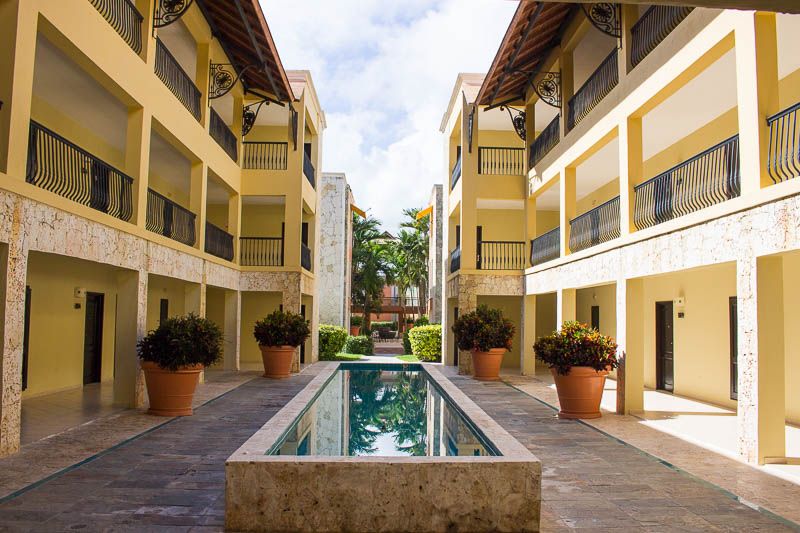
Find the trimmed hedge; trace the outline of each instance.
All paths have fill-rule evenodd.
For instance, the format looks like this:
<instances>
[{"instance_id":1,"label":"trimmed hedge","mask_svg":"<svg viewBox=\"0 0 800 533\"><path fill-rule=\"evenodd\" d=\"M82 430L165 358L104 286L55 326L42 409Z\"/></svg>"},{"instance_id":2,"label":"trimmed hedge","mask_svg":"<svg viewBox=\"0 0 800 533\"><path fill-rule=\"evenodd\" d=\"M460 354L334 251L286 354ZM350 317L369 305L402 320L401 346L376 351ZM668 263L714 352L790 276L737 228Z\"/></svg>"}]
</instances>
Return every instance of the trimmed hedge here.
<instances>
[{"instance_id":1,"label":"trimmed hedge","mask_svg":"<svg viewBox=\"0 0 800 533\"><path fill-rule=\"evenodd\" d=\"M342 327L331 325L323 324L319 326L319 360L335 360L336 354L342 351L348 337L348 332Z\"/></svg>"},{"instance_id":2,"label":"trimmed hedge","mask_svg":"<svg viewBox=\"0 0 800 533\"><path fill-rule=\"evenodd\" d=\"M395 332L398 328L398 323L391 321L375 321L370 324L371 331L374 332L380 330L381 328L389 330L394 330Z\"/></svg>"},{"instance_id":3,"label":"trimmed hedge","mask_svg":"<svg viewBox=\"0 0 800 533\"><path fill-rule=\"evenodd\" d=\"M442 336L442 326L437 324L432 325L420 326L412 328L409 332L409 338L413 354L423 361L439 361L441 356Z\"/></svg>"},{"instance_id":4,"label":"trimmed hedge","mask_svg":"<svg viewBox=\"0 0 800 533\"><path fill-rule=\"evenodd\" d=\"M364 336L351 336L347 338L344 348L344 352L350 354L355 354L370 355L374 354L374 342L370 337Z\"/></svg>"},{"instance_id":5,"label":"trimmed hedge","mask_svg":"<svg viewBox=\"0 0 800 533\"><path fill-rule=\"evenodd\" d=\"M430 325L430 322L428 317L424 315L422 315L414 321L414 326L416 327L421 326Z\"/></svg>"}]
</instances>

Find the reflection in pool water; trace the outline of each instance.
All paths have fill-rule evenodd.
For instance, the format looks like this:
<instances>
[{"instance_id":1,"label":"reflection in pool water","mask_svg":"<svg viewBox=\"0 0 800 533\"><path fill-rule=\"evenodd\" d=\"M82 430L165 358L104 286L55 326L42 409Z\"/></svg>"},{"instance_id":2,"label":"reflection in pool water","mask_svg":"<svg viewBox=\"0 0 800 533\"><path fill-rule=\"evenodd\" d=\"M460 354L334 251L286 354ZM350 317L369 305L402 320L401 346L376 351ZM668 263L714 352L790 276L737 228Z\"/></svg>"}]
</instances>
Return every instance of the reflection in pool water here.
<instances>
[{"instance_id":1,"label":"reflection in pool water","mask_svg":"<svg viewBox=\"0 0 800 533\"><path fill-rule=\"evenodd\" d=\"M280 455L378 456L422 456L495 455L439 390L423 370L397 369L388 365L359 367L353 365L346 369L340 369L325 386L317 398L289 429L272 453Z\"/></svg>"}]
</instances>

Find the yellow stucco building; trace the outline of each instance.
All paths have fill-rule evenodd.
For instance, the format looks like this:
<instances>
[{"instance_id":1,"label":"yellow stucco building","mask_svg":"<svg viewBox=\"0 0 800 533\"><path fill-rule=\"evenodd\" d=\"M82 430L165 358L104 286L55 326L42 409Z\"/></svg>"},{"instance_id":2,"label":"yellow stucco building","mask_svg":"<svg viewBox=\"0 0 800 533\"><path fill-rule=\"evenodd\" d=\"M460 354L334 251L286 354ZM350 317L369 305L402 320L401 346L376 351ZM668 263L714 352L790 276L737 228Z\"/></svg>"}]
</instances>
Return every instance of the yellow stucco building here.
<instances>
[{"instance_id":1,"label":"yellow stucco building","mask_svg":"<svg viewBox=\"0 0 800 533\"><path fill-rule=\"evenodd\" d=\"M532 348L535 339L570 318L587 322L617 340L624 362L617 376L617 411L623 413L642 411L645 388L659 390L736 410L738 454L750 463L786 462L786 425L800 424L800 344L792 331L799 315L792 302L800 291L800 151L800 15L704 8L521 1L487 75L460 74L441 127L448 155L445 242L446 335L443 352L446 363L470 371L469 354L456 351L449 326L454 318L482 303L501 308L518 326L513 350L506 355L504 368L526 374L538 372Z\"/></svg>"},{"instance_id":2,"label":"yellow stucco building","mask_svg":"<svg viewBox=\"0 0 800 533\"><path fill-rule=\"evenodd\" d=\"M136 341L165 317L195 312L214 320L225 330L225 369L255 368L262 363L252 332L255 320L280 307L304 314L312 322L313 334L297 355L295 368L317 359L316 333L318 308L314 279L318 238L316 181L320 165L325 118L308 71L284 71L258 0L171 2L160 0L6 0L0 3L0 305L3 315L0 405L0 456L19 449L21 408L27 398L102 382L113 387L114 404L140 407L145 399L135 348Z\"/></svg>"}]
</instances>

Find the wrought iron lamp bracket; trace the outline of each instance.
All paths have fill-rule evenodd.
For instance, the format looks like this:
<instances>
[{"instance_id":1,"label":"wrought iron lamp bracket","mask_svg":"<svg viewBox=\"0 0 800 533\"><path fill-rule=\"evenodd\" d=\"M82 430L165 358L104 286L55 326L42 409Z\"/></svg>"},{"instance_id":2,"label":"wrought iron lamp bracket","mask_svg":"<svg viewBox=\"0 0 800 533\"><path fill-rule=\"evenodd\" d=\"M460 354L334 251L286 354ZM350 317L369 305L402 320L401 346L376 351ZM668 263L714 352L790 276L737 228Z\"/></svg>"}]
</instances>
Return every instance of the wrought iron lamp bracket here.
<instances>
[{"instance_id":1,"label":"wrought iron lamp bracket","mask_svg":"<svg viewBox=\"0 0 800 533\"><path fill-rule=\"evenodd\" d=\"M243 78L246 72L251 69L257 67L254 65L249 65L242 69L238 74L231 63L215 63L211 62L209 69L209 100L219 98L229 93L239 80L244 82Z\"/></svg>"},{"instance_id":2,"label":"wrought iron lamp bracket","mask_svg":"<svg viewBox=\"0 0 800 533\"><path fill-rule=\"evenodd\" d=\"M244 106L242 116L242 135L245 136L249 133L254 125L258 115L261 109L264 104L269 105L270 103L269 99L263 99L261 100Z\"/></svg>"},{"instance_id":3,"label":"wrought iron lamp bracket","mask_svg":"<svg viewBox=\"0 0 800 533\"><path fill-rule=\"evenodd\" d=\"M153 30L167 26L181 18L188 10L191 6L194 0L155 0L153 6L154 15Z\"/></svg>"},{"instance_id":4,"label":"wrought iron lamp bracket","mask_svg":"<svg viewBox=\"0 0 800 533\"><path fill-rule=\"evenodd\" d=\"M605 34L618 39L622 38L622 31L620 5L612 2L596 2L589 4L581 4L581 7L588 20L600 31Z\"/></svg>"},{"instance_id":5,"label":"wrought iron lamp bracket","mask_svg":"<svg viewBox=\"0 0 800 533\"><path fill-rule=\"evenodd\" d=\"M524 141L526 140L526 116L525 111L519 110L508 105L504 105L499 107L501 111L505 109L508 113L514 128L518 136Z\"/></svg>"}]
</instances>

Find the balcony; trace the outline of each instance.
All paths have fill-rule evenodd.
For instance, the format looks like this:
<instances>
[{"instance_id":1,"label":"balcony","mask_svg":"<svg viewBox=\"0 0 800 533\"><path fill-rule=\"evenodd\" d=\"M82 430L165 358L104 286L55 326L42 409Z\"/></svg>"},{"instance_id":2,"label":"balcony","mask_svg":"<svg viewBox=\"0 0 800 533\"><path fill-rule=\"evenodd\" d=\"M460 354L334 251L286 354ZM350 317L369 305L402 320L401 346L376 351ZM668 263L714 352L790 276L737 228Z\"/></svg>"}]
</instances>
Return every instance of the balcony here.
<instances>
[{"instance_id":1,"label":"balcony","mask_svg":"<svg viewBox=\"0 0 800 533\"><path fill-rule=\"evenodd\" d=\"M151 189L148 189L146 221L146 228L150 231L164 236L190 246L194 246L196 239L195 223L196 215L162 195Z\"/></svg>"},{"instance_id":2,"label":"balcony","mask_svg":"<svg viewBox=\"0 0 800 533\"><path fill-rule=\"evenodd\" d=\"M532 266L536 266L558 258L560 255L560 228L556 227L531 241L531 254L530 261Z\"/></svg>"},{"instance_id":3,"label":"balcony","mask_svg":"<svg viewBox=\"0 0 800 533\"><path fill-rule=\"evenodd\" d=\"M132 178L33 120L30 124L26 182L107 214L124 221L130 221L133 212L132 203Z\"/></svg>"},{"instance_id":4,"label":"balcony","mask_svg":"<svg viewBox=\"0 0 800 533\"><path fill-rule=\"evenodd\" d=\"M237 139L235 135L214 109L210 107L210 135L217 143L229 156L234 162L238 161Z\"/></svg>"},{"instance_id":5,"label":"balcony","mask_svg":"<svg viewBox=\"0 0 800 533\"><path fill-rule=\"evenodd\" d=\"M575 94L569 102L567 127L571 130L588 115L590 111L604 99L619 82L618 59L618 52L616 47L611 53L600 65L583 85Z\"/></svg>"},{"instance_id":6,"label":"balcony","mask_svg":"<svg viewBox=\"0 0 800 533\"><path fill-rule=\"evenodd\" d=\"M523 270L526 266L525 242L519 241L479 241L478 246L477 269L482 270Z\"/></svg>"},{"instance_id":7,"label":"balcony","mask_svg":"<svg viewBox=\"0 0 800 533\"><path fill-rule=\"evenodd\" d=\"M530 167L534 167L539 161L557 145L560 139L560 115L556 115L554 119L550 122L530 146Z\"/></svg>"},{"instance_id":8,"label":"balcony","mask_svg":"<svg viewBox=\"0 0 800 533\"><path fill-rule=\"evenodd\" d=\"M617 196L570 221L570 228L569 247L571 252L577 252L620 237L620 197Z\"/></svg>"},{"instance_id":9,"label":"balcony","mask_svg":"<svg viewBox=\"0 0 800 533\"><path fill-rule=\"evenodd\" d=\"M635 67L651 52L691 13L694 8L679 6L651 6L631 28L631 63Z\"/></svg>"},{"instance_id":10,"label":"balcony","mask_svg":"<svg viewBox=\"0 0 800 533\"><path fill-rule=\"evenodd\" d=\"M455 187L461 176L461 162L462 162L460 154L459 154L456 162L451 172L451 186L450 188L452 191Z\"/></svg>"},{"instance_id":11,"label":"balcony","mask_svg":"<svg viewBox=\"0 0 800 533\"><path fill-rule=\"evenodd\" d=\"M310 248L305 244L301 242L301 267L310 272L312 272L312 256Z\"/></svg>"},{"instance_id":12,"label":"balcony","mask_svg":"<svg viewBox=\"0 0 800 533\"><path fill-rule=\"evenodd\" d=\"M142 27L143 17L139 12L131 0L90 0L92 4L126 42L136 54L140 54L142 47Z\"/></svg>"},{"instance_id":13,"label":"balcony","mask_svg":"<svg viewBox=\"0 0 800 533\"><path fill-rule=\"evenodd\" d=\"M242 266L257 266L278 267L284 265L283 253L284 249L284 240L280 237L240 237L240 262Z\"/></svg>"},{"instance_id":14,"label":"balcony","mask_svg":"<svg viewBox=\"0 0 800 533\"><path fill-rule=\"evenodd\" d=\"M243 142L243 149L242 168L247 169L270 170L287 170L287 165L288 143L284 142Z\"/></svg>"},{"instance_id":15,"label":"balcony","mask_svg":"<svg viewBox=\"0 0 800 533\"><path fill-rule=\"evenodd\" d=\"M479 174L490 175L515 175L520 176L525 174L525 150L522 148L500 147L479 147L478 156L478 168Z\"/></svg>"},{"instance_id":16,"label":"balcony","mask_svg":"<svg viewBox=\"0 0 800 533\"><path fill-rule=\"evenodd\" d=\"M461 262L461 250L460 246L453 249L450 253L449 259L450 273L454 273L460 270Z\"/></svg>"},{"instance_id":17,"label":"balcony","mask_svg":"<svg viewBox=\"0 0 800 533\"><path fill-rule=\"evenodd\" d=\"M206 221L205 252L220 258L231 261L234 255L233 236L220 228Z\"/></svg>"},{"instance_id":18,"label":"balcony","mask_svg":"<svg viewBox=\"0 0 800 533\"><path fill-rule=\"evenodd\" d=\"M304 152L303 169L303 173L306 178L314 189L315 187L315 169L308 154Z\"/></svg>"},{"instance_id":19,"label":"balcony","mask_svg":"<svg viewBox=\"0 0 800 533\"><path fill-rule=\"evenodd\" d=\"M639 229L647 228L730 199L740 195L739 143L737 135L711 148L635 187L634 225Z\"/></svg>"},{"instance_id":20,"label":"balcony","mask_svg":"<svg viewBox=\"0 0 800 533\"><path fill-rule=\"evenodd\" d=\"M200 106L201 92L168 49L160 39L156 39L155 73L177 98L198 121L201 116Z\"/></svg>"},{"instance_id":21,"label":"balcony","mask_svg":"<svg viewBox=\"0 0 800 533\"><path fill-rule=\"evenodd\" d=\"M795 178L800 177L800 125L797 121L800 117L800 102L793 106L767 119L770 130L768 169L769 174L774 183L780 182Z\"/></svg>"}]
</instances>

